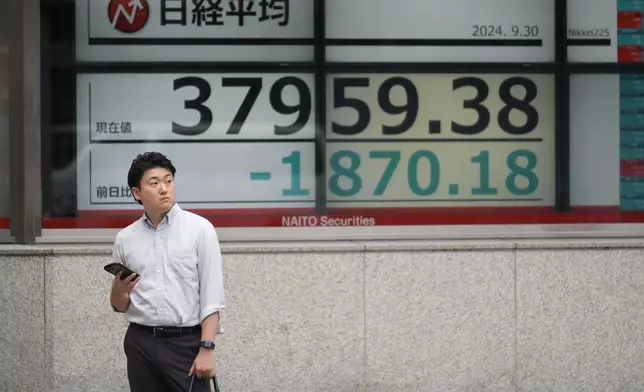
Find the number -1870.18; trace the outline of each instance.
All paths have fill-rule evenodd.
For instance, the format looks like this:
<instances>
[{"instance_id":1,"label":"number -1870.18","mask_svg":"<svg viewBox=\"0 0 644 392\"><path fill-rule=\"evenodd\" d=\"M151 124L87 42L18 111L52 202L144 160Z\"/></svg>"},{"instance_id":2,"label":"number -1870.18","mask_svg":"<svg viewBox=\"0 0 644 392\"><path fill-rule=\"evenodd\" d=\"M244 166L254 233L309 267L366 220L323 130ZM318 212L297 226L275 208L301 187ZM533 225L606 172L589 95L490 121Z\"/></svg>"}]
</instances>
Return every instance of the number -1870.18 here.
<instances>
[{"instance_id":1,"label":"number -1870.18","mask_svg":"<svg viewBox=\"0 0 644 392\"><path fill-rule=\"evenodd\" d=\"M356 197L363 189L364 170L377 170L375 165L363 166L363 159L357 151L344 149L334 152L329 159L327 178L328 191L335 196L344 197ZM441 165L436 154L428 150L417 150L411 154L405 165L407 169L405 175L409 190L414 196L430 197L436 193L441 185L446 182L441 176ZM539 180L536 170L538 162L535 153L526 149L518 149L509 153L505 158L504 185L508 192L519 197L525 197L533 194L538 190ZM375 187L368 191L373 196L385 196L392 178L399 175L398 167L401 163L402 153L396 150L373 150L368 153L370 159L387 161L384 170L377 174L378 180ZM479 153L470 157L470 163L478 166L478 179L470 189L470 196L493 196L499 193L499 184L491 184L490 151L482 149ZM309 191L301 188L301 157L297 150L282 159L282 163L290 166L291 178L291 186L283 191L283 196L300 196ZM428 178L419 178L419 165L427 165L429 172ZM454 196L458 193L450 186L449 194ZM449 183L458 182L458 178L451 178ZM368 173L371 178L374 173Z\"/></svg>"}]
</instances>

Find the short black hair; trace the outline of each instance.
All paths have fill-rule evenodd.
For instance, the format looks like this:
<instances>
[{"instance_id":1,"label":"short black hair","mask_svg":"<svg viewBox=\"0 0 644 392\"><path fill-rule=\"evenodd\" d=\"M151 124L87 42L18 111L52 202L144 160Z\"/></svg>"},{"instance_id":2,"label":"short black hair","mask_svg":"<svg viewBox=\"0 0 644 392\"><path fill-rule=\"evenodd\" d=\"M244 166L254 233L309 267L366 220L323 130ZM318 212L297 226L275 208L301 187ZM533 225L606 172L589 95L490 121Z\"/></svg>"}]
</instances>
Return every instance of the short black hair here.
<instances>
[{"instance_id":1,"label":"short black hair","mask_svg":"<svg viewBox=\"0 0 644 392\"><path fill-rule=\"evenodd\" d=\"M168 158L164 155L158 152L145 152L147 153L140 154L133 160L129 170L127 179L129 188L138 187L140 186L140 182L146 172L151 169L156 168L161 168L168 169L174 177L176 169Z\"/></svg>"}]
</instances>

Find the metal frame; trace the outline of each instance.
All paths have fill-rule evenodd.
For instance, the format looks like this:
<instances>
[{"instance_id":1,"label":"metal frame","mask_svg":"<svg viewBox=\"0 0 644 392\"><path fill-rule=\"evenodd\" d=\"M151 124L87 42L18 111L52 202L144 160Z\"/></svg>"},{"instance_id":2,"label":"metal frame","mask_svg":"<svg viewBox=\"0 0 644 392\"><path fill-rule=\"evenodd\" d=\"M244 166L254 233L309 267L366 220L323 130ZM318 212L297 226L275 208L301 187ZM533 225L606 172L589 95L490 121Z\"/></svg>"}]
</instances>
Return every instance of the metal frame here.
<instances>
[{"instance_id":1,"label":"metal frame","mask_svg":"<svg viewBox=\"0 0 644 392\"><path fill-rule=\"evenodd\" d=\"M294 69L314 71L317 97L316 173L318 212L325 213L325 166L326 75L342 72L422 72L426 73L457 72L495 73L500 72L547 73L554 76L555 84L556 141L555 145L556 167L555 189L556 211L562 212L570 211L569 112L570 74L575 73L599 73L644 72L644 64L569 64L567 60L567 0L552 0L555 5L555 58L553 62L534 64L512 63L453 63L447 64L425 63L400 64L394 63L364 64L330 63L325 62L325 0L314 0L314 63L282 64L253 63L237 64L201 64L190 66L191 70L234 69L239 72L262 69L265 73L277 68L281 71ZM41 200L40 95L41 87L38 68L40 64L40 0L10 0L12 7L12 70L14 74L12 85L12 125L11 129L12 141L12 233L18 243L110 243L118 231L111 229L60 229L40 230L42 205ZM221 241L247 242L258 241L306 241L329 240L360 241L381 240L421 240L514 239L537 238L552 239L573 238L640 237L644 236L644 224L541 224L440 226L298 228L218 228ZM90 72L104 70L106 66L93 64L76 64L76 71ZM134 69L140 70L149 64L121 64L116 71L110 64L110 71L123 72ZM178 64L154 64L156 71L180 68L187 71L187 66Z\"/></svg>"},{"instance_id":2,"label":"metal frame","mask_svg":"<svg viewBox=\"0 0 644 392\"><path fill-rule=\"evenodd\" d=\"M644 224L620 224L589 224L523 225L474 225L452 226L413 226L369 227L315 227L293 228L217 228L218 237L221 242L249 243L256 242L276 242L305 245L315 241L336 241L357 242L380 241L420 241L424 240L453 241L482 240L497 241L527 239L548 240L577 239L642 238L644 231ZM37 244L109 244L113 242L118 230L114 229L96 229L92 230L72 229L43 229L43 236L36 239Z\"/></svg>"},{"instance_id":3,"label":"metal frame","mask_svg":"<svg viewBox=\"0 0 644 392\"><path fill-rule=\"evenodd\" d=\"M40 127L40 2L36 0L9 0L10 34L10 141L11 148L10 159L11 178L10 185L12 211L11 222L11 234L17 243L33 243L40 234L41 200L41 176Z\"/></svg>"},{"instance_id":4,"label":"metal frame","mask_svg":"<svg viewBox=\"0 0 644 392\"><path fill-rule=\"evenodd\" d=\"M324 39L326 32L326 23L325 0L314 0L314 44L315 90L316 97L315 101L316 131L315 150L316 200L316 210L319 214L323 214L327 211L326 178L326 101L327 97L326 80L326 74L324 66L326 62L326 50Z\"/></svg>"},{"instance_id":5,"label":"metal frame","mask_svg":"<svg viewBox=\"0 0 644 392\"><path fill-rule=\"evenodd\" d=\"M555 211L560 212L570 212L570 116L569 112L570 102L570 79L567 70L568 56L567 33L567 0L555 0L555 92L555 192Z\"/></svg>"},{"instance_id":6,"label":"metal frame","mask_svg":"<svg viewBox=\"0 0 644 392\"><path fill-rule=\"evenodd\" d=\"M11 235L10 228L0 228L0 244L9 243L13 243L14 239ZM8 35L7 38L6 46L4 45L0 46L0 55L5 56L9 56L9 48L10 42L7 41L11 39ZM11 12L11 5L8 3L2 5L2 12ZM11 169L8 173L0 172L0 175L4 176L7 175L11 176ZM13 198L13 194L9 194L9 200L6 200L10 203ZM2 28L7 30L11 29L11 27L2 25ZM11 137L10 133L6 135L10 144ZM7 20L11 20L12 15L10 13ZM13 166L11 161L9 161L10 168L14 167ZM11 203L8 208L11 210ZM6 218L8 217L3 215L2 218ZM5 130L0 129L0 133ZM7 62L9 58L11 57L7 57ZM9 66L8 62L7 64L8 68ZM9 87L7 85L7 90ZM10 181L11 184L11 178Z\"/></svg>"}]
</instances>

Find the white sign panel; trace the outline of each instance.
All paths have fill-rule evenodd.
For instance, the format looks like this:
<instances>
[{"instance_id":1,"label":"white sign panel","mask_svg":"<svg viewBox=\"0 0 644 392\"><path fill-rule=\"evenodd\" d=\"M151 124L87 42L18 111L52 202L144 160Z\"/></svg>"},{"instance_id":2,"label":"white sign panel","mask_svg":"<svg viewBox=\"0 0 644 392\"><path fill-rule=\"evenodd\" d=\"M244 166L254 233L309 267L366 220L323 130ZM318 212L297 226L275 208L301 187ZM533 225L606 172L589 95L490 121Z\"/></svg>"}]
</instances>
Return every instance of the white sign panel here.
<instances>
[{"instance_id":1,"label":"white sign panel","mask_svg":"<svg viewBox=\"0 0 644 392\"><path fill-rule=\"evenodd\" d=\"M326 0L327 57L329 61L386 62L452 62L463 61L486 62L544 62L554 60L554 1L515 0L397 0Z\"/></svg>"},{"instance_id":2,"label":"white sign panel","mask_svg":"<svg viewBox=\"0 0 644 392\"><path fill-rule=\"evenodd\" d=\"M313 60L313 0L158 0L76 0L76 55L78 61L135 61L139 62L152 61L307 61Z\"/></svg>"},{"instance_id":3,"label":"white sign panel","mask_svg":"<svg viewBox=\"0 0 644 392\"><path fill-rule=\"evenodd\" d=\"M86 146L86 153L78 156L78 210L111 210L140 209L139 205L134 201L127 186L127 175L131 162L137 154L149 151L158 151L168 156L177 168L175 197L184 207L204 209L243 208L313 207L315 197L314 144L309 142L281 143L247 143L231 144L210 142L197 144L187 143L157 144L150 143L98 144Z\"/></svg>"},{"instance_id":4,"label":"white sign panel","mask_svg":"<svg viewBox=\"0 0 644 392\"><path fill-rule=\"evenodd\" d=\"M84 74L77 77L77 186L79 210L138 209L128 192L126 178L130 163L138 153L156 150L168 155L179 169L177 199L188 208L245 208L314 207L315 189L315 131L313 75L304 74Z\"/></svg>"},{"instance_id":5,"label":"white sign panel","mask_svg":"<svg viewBox=\"0 0 644 392\"><path fill-rule=\"evenodd\" d=\"M554 118L554 79L551 75L480 74L336 74L329 78L327 87L333 100L329 107L327 127L327 198L331 207L417 207L552 206L554 202L555 161L554 156L555 123Z\"/></svg>"},{"instance_id":6,"label":"white sign panel","mask_svg":"<svg viewBox=\"0 0 644 392\"><path fill-rule=\"evenodd\" d=\"M643 8L640 1L635 0L615 1L593 0L568 0L568 59L572 62L641 62L641 36L633 33L641 29L641 15Z\"/></svg>"},{"instance_id":7,"label":"white sign panel","mask_svg":"<svg viewBox=\"0 0 644 392\"><path fill-rule=\"evenodd\" d=\"M314 139L315 129L313 82L314 76L309 74L84 74L78 76L77 123L79 137L94 141L173 141L186 140L301 139Z\"/></svg>"}]
</instances>

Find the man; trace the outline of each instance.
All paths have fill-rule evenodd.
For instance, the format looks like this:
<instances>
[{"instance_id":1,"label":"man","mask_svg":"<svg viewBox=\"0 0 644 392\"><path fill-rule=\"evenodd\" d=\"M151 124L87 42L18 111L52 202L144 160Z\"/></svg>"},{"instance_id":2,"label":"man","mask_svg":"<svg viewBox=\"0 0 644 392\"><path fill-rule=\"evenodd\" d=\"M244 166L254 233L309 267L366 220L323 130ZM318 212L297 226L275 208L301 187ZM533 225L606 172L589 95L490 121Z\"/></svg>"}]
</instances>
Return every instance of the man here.
<instances>
[{"instance_id":1,"label":"man","mask_svg":"<svg viewBox=\"0 0 644 392\"><path fill-rule=\"evenodd\" d=\"M128 173L128 184L136 201L143 206L145 212L142 217L117 234L113 250L113 258L136 273L121 280L120 273L113 279L110 301L115 311L124 313L129 325L124 340L129 385L132 392L188 392L192 380L192 392L210 391L210 380L215 374L214 343L219 322L219 313L225 306L221 256L217 234L212 224L202 217L181 209L174 199L174 180L176 169L167 157L157 152L149 152L136 156Z\"/></svg>"}]
</instances>

